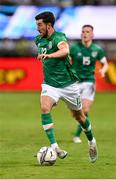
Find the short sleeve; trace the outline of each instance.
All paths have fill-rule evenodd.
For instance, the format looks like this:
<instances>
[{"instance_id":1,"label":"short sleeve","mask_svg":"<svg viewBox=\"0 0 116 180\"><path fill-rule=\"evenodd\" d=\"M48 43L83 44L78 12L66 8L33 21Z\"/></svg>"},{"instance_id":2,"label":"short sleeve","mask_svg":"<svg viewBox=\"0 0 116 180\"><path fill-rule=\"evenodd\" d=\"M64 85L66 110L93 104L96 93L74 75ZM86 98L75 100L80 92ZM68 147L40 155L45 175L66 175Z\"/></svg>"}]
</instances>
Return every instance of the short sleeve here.
<instances>
[{"instance_id":1,"label":"short sleeve","mask_svg":"<svg viewBox=\"0 0 116 180\"><path fill-rule=\"evenodd\" d=\"M104 48L99 48L98 54L98 58L97 56L98 60L101 60L104 56L105 58L105 53L103 49Z\"/></svg>"},{"instance_id":2,"label":"short sleeve","mask_svg":"<svg viewBox=\"0 0 116 180\"><path fill-rule=\"evenodd\" d=\"M65 35L63 34L61 35L57 35L55 38L55 44L58 45L59 43L64 41L67 42L67 39Z\"/></svg>"}]
</instances>

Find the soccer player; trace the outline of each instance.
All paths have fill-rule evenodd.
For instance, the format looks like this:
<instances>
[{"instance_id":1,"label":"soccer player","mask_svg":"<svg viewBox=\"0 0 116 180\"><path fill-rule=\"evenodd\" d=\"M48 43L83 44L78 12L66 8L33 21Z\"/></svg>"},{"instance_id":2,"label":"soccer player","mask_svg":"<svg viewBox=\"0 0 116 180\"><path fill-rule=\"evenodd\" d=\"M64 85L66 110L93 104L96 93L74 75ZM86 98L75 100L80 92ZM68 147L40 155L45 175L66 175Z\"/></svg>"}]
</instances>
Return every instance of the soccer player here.
<instances>
[{"instance_id":1,"label":"soccer player","mask_svg":"<svg viewBox=\"0 0 116 180\"><path fill-rule=\"evenodd\" d=\"M80 94L82 99L82 103L83 111L85 115L88 119L89 121L89 117L88 114L90 110L90 108L94 100L95 92L95 79L94 75L96 63L97 59L102 65L102 67L99 72L101 75L101 77L104 77L106 72L108 68L108 64L105 55L104 50L98 45L92 42L94 34L93 33L94 28L90 25L85 25L82 27L81 38L81 42L74 44L70 47L70 54L72 61L72 65L74 69L75 69L80 80L80 81L78 84L78 86L80 90ZM82 126L78 124L77 128L73 141L76 143L80 143L82 142L80 138L80 137L82 130Z\"/></svg>"},{"instance_id":2,"label":"soccer player","mask_svg":"<svg viewBox=\"0 0 116 180\"><path fill-rule=\"evenodd\" d=\"M89 157L91 162L95 162L97 158L97 154L96 141L94 137L93 136L90 124L87 117L84 114L82 110L82 106L79 92L78 91L77 80L77 76L70 63L69 54L69 47L65 34L64 34L60 32L56 32L54 28L55 18L53 13L51 12L44 12L39 14L35 17L37 28L40 34L35 38L35 42L38 48L38 60L41 60L43 64L44 80L43 84L42 85L41 98L40 103L41 101L41 115L42 125L45 132L47 136L51 146L56 152L58 157L62 159L66 157L67 156L67 152L66 151L61 149L58 144L56 140L55 135L53 123L53 120L51 114L52 107L57 104L57 102L61 99L65 102L72 113L74 118L79 122L84 130L85 133L88 140L89 148Z\"/></svg>"}]
</instances>

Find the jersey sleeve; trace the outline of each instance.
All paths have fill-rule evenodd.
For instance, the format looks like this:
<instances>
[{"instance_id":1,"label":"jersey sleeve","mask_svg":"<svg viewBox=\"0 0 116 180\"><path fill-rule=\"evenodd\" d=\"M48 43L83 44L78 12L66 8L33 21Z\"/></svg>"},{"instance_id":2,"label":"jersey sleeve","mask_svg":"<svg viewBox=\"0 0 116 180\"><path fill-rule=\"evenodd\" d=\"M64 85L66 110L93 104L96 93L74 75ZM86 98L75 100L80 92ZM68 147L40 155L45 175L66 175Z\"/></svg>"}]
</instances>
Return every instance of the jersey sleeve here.
<instances>
[{"instance_id":1,"label":"jersey sleeve","mask_svg":"<svg viewBox=\"0 0 116 180\"><path fill-rule=\"evenodd\" d=\"M36 45L37 47L38 45L38 44L40 41L40 36L39 35L35 37L34 41Z\"/></svg>"},{"instance_id":2,"label":"jersey sleeve","mask_svg":"<svg viewBox=\"0 0 116 180\"><path fill-rule=\"evenodd\" d=\"M103 49L104 48L99 48L98 54L98 58L97 56L98 60L101 60L104 56L105 58L105 53Z\"/></svg>"},{"instance_id":3,"label":"jersey sleeve","mask_svg":"<svg viewBox=\"0 0 116 180\"><path fill-rule=\"evenodd\" d=\"M72 58L75 50L75 45L74 44L70 46L70 55Z\"/></svg>"},{"instance_id":4,"label":"jersey sleeve","mask_svg":"<svg viewBox=\"0 0 116 180\"><path fill-rule=\"evenodd\" d=\"M55 44L58 46L59 43L64 41L67 42L67 39L65 35L57 35L55 38Z\"/></svg>"}]
</instances>

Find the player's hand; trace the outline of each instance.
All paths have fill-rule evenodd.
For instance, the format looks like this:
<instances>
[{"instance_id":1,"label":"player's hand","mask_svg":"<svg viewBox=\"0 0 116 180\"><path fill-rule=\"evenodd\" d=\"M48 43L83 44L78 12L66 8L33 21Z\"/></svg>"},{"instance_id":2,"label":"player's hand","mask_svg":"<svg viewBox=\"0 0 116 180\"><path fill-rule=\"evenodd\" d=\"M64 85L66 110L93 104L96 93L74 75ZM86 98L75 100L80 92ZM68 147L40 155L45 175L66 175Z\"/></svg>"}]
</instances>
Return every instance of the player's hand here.
<instances>
[{"instance_id":1,"label":"player's hand","mask_svg":"<svg viewBox=\"0 0 116 180\"><path fill-rule=\"evenodd\" d=\"M102 78L106 77L105 76L105 72L104 69L100 69L99 72L100 73Z\"/></svg>"},{"instance_id":2,"label":"player's hand","mask_svg":"<svg viewBox=\"0 0 116 180\"><path fill-rule=\"evenodd\" d=\"M47 58L51 58L50 54L38 54L37 59L41 61Z\"/></svg>"}]
</instances>

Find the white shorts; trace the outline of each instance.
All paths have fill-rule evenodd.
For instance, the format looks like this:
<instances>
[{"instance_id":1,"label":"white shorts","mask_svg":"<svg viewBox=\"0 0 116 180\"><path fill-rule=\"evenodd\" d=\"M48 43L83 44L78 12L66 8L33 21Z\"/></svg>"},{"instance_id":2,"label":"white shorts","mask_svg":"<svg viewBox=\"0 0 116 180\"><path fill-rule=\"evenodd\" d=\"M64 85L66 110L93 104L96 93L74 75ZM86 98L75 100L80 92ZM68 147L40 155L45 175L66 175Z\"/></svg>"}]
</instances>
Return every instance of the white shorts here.
<instances>
[{"instance_id":1,"label":"white shorts","mask_svg":"<svg viewBox=\"0 0 116 180\"><path fill-rule=\"evenodd\" d=\"M41 96L48 96L52 98L55 102L56 103L61 99L67 104L68 108L74 110L78 111L78 110L82 109L82 106L81 99L77 83L78 82L74 83L66 87L62 88L56 88L46 84L42 84L42 89Z\"/></svg>"},{"instance_id":2,"label":"white shorts","mask_svg":"<svg viewBox=\"0 0 116 180\"><path fill-rule=\"evenodd\" d=\"M95 96L95 83L91 82L81 82L83 83L78 83L78 87L80 91L81 98L83 99L87 99L91 101L93 101Z\"/></svg>"}]
</instances>

